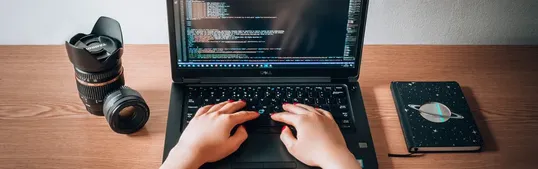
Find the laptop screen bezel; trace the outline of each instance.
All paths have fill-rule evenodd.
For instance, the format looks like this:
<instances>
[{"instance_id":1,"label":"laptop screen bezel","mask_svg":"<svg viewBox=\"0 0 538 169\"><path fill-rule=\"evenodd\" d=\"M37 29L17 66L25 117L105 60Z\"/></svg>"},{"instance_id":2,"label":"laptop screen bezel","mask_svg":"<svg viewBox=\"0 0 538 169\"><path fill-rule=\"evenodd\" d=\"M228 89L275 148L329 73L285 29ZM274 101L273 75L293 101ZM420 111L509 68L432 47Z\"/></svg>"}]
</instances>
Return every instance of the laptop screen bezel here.
<instances>
[{"instance_id":1,"label":"laptop screen bezel","mask_svg":"<svg viewBox=\"0 0 538 169\"><path fill-rule=\"evenodd\" d=\"M358 42L355 64L355 68L330 68L330 69L319 67L321 68L293 68L285 69L281 68L261 69L230 69L208 68L179 68L178 63L178 50L176 29L177 30L175 22L176 22L174 7L174 0L167 0L167 7L169 30L169 44L171 60L172 77L175 82L181 81L185 78L214 77L322 77L341 78L358 77L360 73L360 68L362 57L364 42L364 38L369 0L362 0L361 11L362 11L360 28L357 40ZM182 20L180 24L184 24Z\"/></svg>"}]
</instances>

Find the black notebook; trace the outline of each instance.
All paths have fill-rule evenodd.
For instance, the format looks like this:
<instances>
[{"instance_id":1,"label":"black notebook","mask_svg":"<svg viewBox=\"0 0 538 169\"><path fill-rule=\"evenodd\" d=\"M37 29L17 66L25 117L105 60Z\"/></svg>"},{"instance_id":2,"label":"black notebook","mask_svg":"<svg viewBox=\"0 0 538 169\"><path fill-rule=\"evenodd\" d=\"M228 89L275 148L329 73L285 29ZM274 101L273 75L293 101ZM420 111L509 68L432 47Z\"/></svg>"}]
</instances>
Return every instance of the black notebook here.
<instances>
[{"instance_id":1,"label":"black notebook","mask_svg":"<svg viewBox=\"0 0 538 169\"><path fill-rule=\"evenodd\" d=\"M431 152L454 151L479 151L482 147L482 140L476 124L465 97L458 82L391 82L391 88L392 92L409 152Z\"/></svg>"}]
</instances>

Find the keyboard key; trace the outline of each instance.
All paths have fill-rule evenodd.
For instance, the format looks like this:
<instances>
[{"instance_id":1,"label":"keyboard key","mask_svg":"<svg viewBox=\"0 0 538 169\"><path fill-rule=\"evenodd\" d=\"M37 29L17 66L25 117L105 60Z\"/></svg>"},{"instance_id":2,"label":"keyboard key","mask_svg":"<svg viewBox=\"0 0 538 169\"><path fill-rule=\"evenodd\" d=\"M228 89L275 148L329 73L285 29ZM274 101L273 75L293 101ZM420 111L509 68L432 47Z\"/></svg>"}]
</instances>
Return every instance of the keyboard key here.
<instances>
[{"instance_id":1,"label":"keyboard key","mask_svg":"<svg viewBox=\"0 0 538 169\"><path fill-rule=\"evenodd\" d=\"M325 110L330 112L331 110L331 106L327 104L324 104L319 107L324 110Z\"/></svg>"},{"instance_id":2,"label":"keyboard key","mask_svg":"<svg viewBox=\"0 0 538 169\"><path fill-rule=\"evenodd\" d=\"M308 97L313 98L317 98L318 96L318 92L312 91L310 92L308 92Z\"/></svg>"},{"instance_id":3,"label":"keyboard key","mask_svg":"<svg viewBox=\"0 0 538 169\"><path fill-rule=\"evenodd\" d=\"M258 111L257 106L255 105L248 105L248 103L245 109L247 111Z\"/></svg>"},{"instance_id":4,"label":"keyboard key","mask_svg":"<svg viewBox=\"0 0 538 169\"><path fill-rule=\"evenodd\" d=\"M283 110L281 106L277 105L276 104L273 108L274 113L276 113L283 112Z\"/></svg>"},{"instance_id":5,"label":"keyboard key","mask_svg":"<svg viewBox=\"0 0 538 169\"><path fill-rule=\"evenodd\" d=\"M342 91L333 91L332 94L332 96L339 98L346 96L344 95L346 94Z\"/></svg>"},{"instance_id":6,"label":"keyboard key","mask_svg":"<svg viewBox=\"0 0 538 169\"><path fill-rule=\"evenodd\" d=\"M270 106L264 106L265 108L265 113L268 114L276 112L273 110L273 108L275 106L272 105L268 105Z\"/></svg>"},{"instance_id":7,"label":"keyboard key","mask_svg":"<svg viewBox=\"0 0 538 169\"><path fill-rule=\"evenodd\" d=\"M334 118L339 119L349 119L350 115L349 112L345 112L331 111L332 114Z\"/></svg>"},{"instance_id":8,"label":"keyboard key","mask_svg":"<svg viewBox=\"0 0 538 169\"><path fill-rule=\"evenodd\" d=\"M332 105L332 109L335 110L342 111L340 112L347 111L349 110L347 105L343 104L334 104L336 105Z\"/></svg>"},{"instance_id":9,"label":"keyboard key","mask_svg":"<svg viewBox=\"0 0 538 169\"><path fill-rule=\"evenodd\" d=\"M195 113L187 113L186 116L186 120L190 120L194 117Z\"/></svg>"},{"instance_id":10,"label":"keyboard key","mask_svg":"<svg viewBox=\"0 0 538 169\"><path fill-rule=\"evenodd\" d=\"M341 128L342 132L350 132L355 130L355 128L351 125L340 125L340 130Z\"/></svg>"},{"instance_id":11,"label":"keyboard key","mask_svg":"<svg viewBox=\"0 0 538 169\"><path fill-rule=\"evenodd\" d=\"M188 125L190 121L191 120L185 120L185 123L183 123L183 129L185 129Z\"/></svg>"},{"instance_id":12,"label":"keyboard key","mask_svg":"<svg viewBox=\"0 0 538 169\"><path fill-rule=\"evenodd\" d=\"M313 99L305 98L303 102L304 104L311 105L313 103L312 100Z\"/></svg>"}]
</instances>

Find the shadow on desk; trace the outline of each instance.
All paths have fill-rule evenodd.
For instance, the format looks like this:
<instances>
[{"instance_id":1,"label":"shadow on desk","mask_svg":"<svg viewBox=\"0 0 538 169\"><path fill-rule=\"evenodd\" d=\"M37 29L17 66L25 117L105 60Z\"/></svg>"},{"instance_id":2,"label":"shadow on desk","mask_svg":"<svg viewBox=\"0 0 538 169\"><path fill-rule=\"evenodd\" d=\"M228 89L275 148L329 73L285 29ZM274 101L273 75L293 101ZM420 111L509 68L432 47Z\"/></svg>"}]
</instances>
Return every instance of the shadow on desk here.
<instances>
[{"instance_id":1,"label":"shadow on desk","mask_svg":"<svg viewBox=\"0 0 538 169\"><path fill-rule=\"evenodd\" d=\"M127 135L130 137L141 137L148 136L149 134L148 129L147 131L146 127L143 127L143 128L138 131L138 132L131 134Z\"/></svg>"},{"instance_id":2,"label":"shadow on desk","mask_svg":"<svg viewBox=\"0 0 538 169\"><path fill-rule=\"evenodd\" d=\"M476 100L475 96L471 88L469 87L464 87L466 86L462 87L463 92L466 98L472 113L477 124L484 143L482 151L488 151L495 152L499 150L499 148L496 142L495 138L489 129L486 116L484 116L484 113L488 113L488 111L481 109L480 106Z\"/></svg>"},{"instance_id":3,"label":"shadow on desk","mask_svg":"<svg viewBox=\"0 0 538 169\"><path fill-rule=\"evenodd\" d=\"M156 136L161 136L164 138L165 133L166 121L167 120L170 95L170 90L158 90L139 88L138 91L144 98L150 109L150 117L148 121L144 127L139 131L135 133L128 135L130 137L146 137L151 135Z\"/></svg>"},{"instance_id":4,"label":"shadow on desk","mask_svg":"<svg viewBox=\"0 0 538 169\"><path fill-rule=\"evenodd\" d=\"M388 156L390 149L389 143L388 143L385 131L385 125L387 125L383 123L383 116L376 97L378 97L374 91L374 87L366 86L368 87L362 87L361 89L365 106L366 112L368 116L368 119L377 157L379 168L387 169L394 168L391 160Z\"/></svg>"}]
</instances>

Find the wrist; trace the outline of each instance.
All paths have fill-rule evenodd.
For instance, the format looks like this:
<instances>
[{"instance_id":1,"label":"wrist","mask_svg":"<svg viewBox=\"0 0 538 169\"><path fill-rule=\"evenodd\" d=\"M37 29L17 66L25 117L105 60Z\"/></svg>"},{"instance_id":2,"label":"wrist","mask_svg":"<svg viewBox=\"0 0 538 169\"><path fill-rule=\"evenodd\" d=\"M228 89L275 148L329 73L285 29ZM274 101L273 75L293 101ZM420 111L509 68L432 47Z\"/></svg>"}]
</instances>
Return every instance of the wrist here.
<instances>
[{"instance_id":1,"label":"wrist","mask_svg":"<svg viewBox=\"0 0 538 169\"><path fill-rule=\"evenodd\" d=\"M205 162L200 158L198 151L194 150L187 150L184 148L176 146L170 152L168 157L164 163L163 166L168 169L197 169L201 167Z\"/></svg>"},{"instance_id":2,"label":"wrist","mask_svg":"<svg viewBox=\"0 0 538 169\"><path fill-rule=\"evenodd\" d=\"M324 160L322 164L321 162L319 167L320 167L324 169L352 169L350 168L356 169L354 168L358 169L361 167L360 166L352 153L346 147L345 149L341 149L328 153L329 157L330 158L325 158L328 160Z\"/></svg>"}]
</instances>

